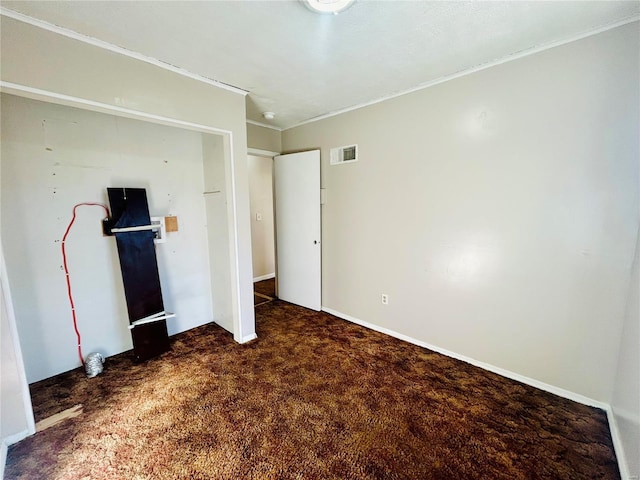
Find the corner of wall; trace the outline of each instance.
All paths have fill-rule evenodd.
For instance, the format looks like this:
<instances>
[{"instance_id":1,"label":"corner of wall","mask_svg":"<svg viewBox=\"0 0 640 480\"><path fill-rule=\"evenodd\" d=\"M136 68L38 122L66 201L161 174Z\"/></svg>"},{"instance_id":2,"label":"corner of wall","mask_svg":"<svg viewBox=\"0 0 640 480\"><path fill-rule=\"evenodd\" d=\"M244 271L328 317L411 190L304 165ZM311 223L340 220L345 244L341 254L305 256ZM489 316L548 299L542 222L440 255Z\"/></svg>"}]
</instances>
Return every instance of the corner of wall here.
<instances>
[{"instance_id":1,"label":"corner of wall","mask_svg":"<svg viewBox=\"0 0 640 480\"><path fill-rule=\"evenodd\" d=\"M614 382L610 410L608 414L611 431L623 478L640 478L640 459L637 454L640 450L640 298L640 228L637 235L635 254L631 270L627 299L627 306L618 351L618 361L614 377Z\"/></svg>"},{"instance_id":2,"label":"corner of wall","mask_svg":"<svg viewBox=\"0 0 640 480\"><path fill-rule=\"evenodd\" d=\"M263 150L271 152L282 152L282 132L278 130L262 126L247 122L247 146L251 149Z\"/></svg>"}]
</instances>

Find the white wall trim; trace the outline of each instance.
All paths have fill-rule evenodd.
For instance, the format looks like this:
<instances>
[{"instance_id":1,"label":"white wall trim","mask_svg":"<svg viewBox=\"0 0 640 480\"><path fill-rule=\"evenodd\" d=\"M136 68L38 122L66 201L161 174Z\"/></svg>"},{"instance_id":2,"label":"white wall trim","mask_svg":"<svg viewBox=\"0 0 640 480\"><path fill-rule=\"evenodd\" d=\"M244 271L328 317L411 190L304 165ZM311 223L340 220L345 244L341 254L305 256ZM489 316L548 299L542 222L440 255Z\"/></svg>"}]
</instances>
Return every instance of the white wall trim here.
<instances>
[{"instance_id":1,"label":"white wall trim","mask_svg":"<svg viewBox=\"0 0 640 480\"><path fill-rule=\"evenodd\" d=\"M246 119L246 123L262 127L267 128L281 132L283 129L279 127L272 125L264 123L249 119Z\"/></svg>"},{"instance_id":2,"label":"white wall trim","mask_svg":"<svg viewBox=\"0 0 640 480\"><path fill-rule=\"evenodd\" d=\"M476 360L413 338L386 328L378 326L326 307L322 307L322 311L326 312L335 316L378 332L383 333L407 342L436 352L455 359L460 360L483 369L502 376L556 395L582 404L606 410L610 405L590 398L516 373L487 363Z\"/></svg>"},{"instance_id":3,"label":"white wall trim","mask_svg":"<svg viewBox=\"0 0 640 480\"><path fill-rule=\"evenodd\" d=\"M263 275L258 277L254 277L253 281L256 282L273 278L275 278L275 272L273 273L271 273Z\"/></svg>"},{"instance_id":4,"label":"white wall trim","mask_svg":"<svg viewBox=\"0 0 640 480\"><path fill-rule=\"evenodd\" d=\"M17 84L0 80L0 92L3 92L52 103L65 105L158 124L206 133L222 135L225 143L225 166L231 174L226 182L231 196L230 201L232 212L229 216L229 235L235 236L231 242L231 255L232 265L236 270L232 272L232 292L236 308L234 322L234 327L238 328L238 332L234 332L234 339L242 344L242 300L240 296L240 282L237 215L236 208L237 204L235 182L235 172L233 142L233 135L231 131L176 119L85 99Z\"/></svg>"},{"instance_id":5,"label":"white wall trim","mask_svg":"<svg viewBox=\"0 0 640 480\"><path fill-rule=\"evenodd\" d=\"M264 157L268 157L272 158L280 154L279 152L275 152L264 150L252 148L248 148L248 154L250 155Z\"/></svg>"},{"instance_id":6,"label":"white wall trim","mask_svg":"<svg viewBox=\"0 0 640 480\"><path fill-rule=\"evenodd\" d=\"M258 338L256 333L252 333L254 334L247 335L247 336L242 338L238 343L243 344L249 342Z\"/></svg>"},{"instance_id":7,"label":"white wall trim","mask_svg":"<svg viewBox=\"0 0 640 480\"><path fill-rule=\"evenodd\" d=\"M130 109L123 107L103 103L59 93L40 89L10 82L0 80L0 91L5 93L12 94L28 98L90 110L154 123L207 133L212 133L222 135L231 135L231 131L171 118Z\"/></svg>"},{"instance_id":8,"label":"white wall trim","mask_svg":"<svg viewBox=\"0 0 640 480\"><path fill-rule=\"evenodd\" d=\"M16 360L18 375L21 385L23 406L27 427L25 434L21 433L2 439L3 442L14 443L31 434L34 434L36 430L31 399L31 394L29 389L19 337L9 281L4 258L4 253L0 236L0 279L8 321L10 333L14 347L14 353ZM11 441L15 436L17 440Z\"/></svg>"},{"instance_id":9,"label":"white wall trim","mask_svg":"<svg viewBox=\"0 0 640 480\"><path fill-rule=\"evenodd\" d=\"M246 96L249 92L246 90L211 79L188 71L188 70L172 65L151 57L123 48L101 40L81 34L72 30L40 20L4 7L0 7L0 15L8 17L54 33L116 53L153 65L191 79L198 81L229 91Z\"/></svg>"},{"instance_id":10,"label":"white wall trim","mask_svg":"<svg viewBox=\"0 0 640 480\"><path fill-rule=\"evenodd\" d=\"M8 447L26 438L36 432L30 432L27 430L18 433L7 437L3 439L0 443L0 479L4 479L4 471L5 469L8 451Z\"/></svg>"},{"instance_id":11,"label":"white wall trim","mask_svg":"<svg viewBox=\"0 0 640 480\"><path fill-rule=\"evenodd\" d=\"M230 157L231 162L225 166L230 168L230 176L226 179L227 187L231 193L231 205L227 210L229 214L230 231L229 232L230 238L232 267L231 272L233 297L235 302L237 314L234 323L235 326L233 334L235 340L239 343L244 343L243 309L242 300L240 293L241 289L240 278L240 266L237 207L237 194L235 184L235 171L233 145L233 138L231 132L225 139L225 148L230 153L224 157ZM251 307L253 310L253 294L251 297Z\"/></svg>"},{"instance_id":12,"label":"white wall trim","mask_svg":"<svg viewBox=\"0 0 640 480\"><path fill-rule=\"evenodd\" d=\"M632 17L560 40L531 48L470 68L451 74L443 76L422 84L416 87L353 106L327 113L298 123L282 129L283 131L346 113L412 93L487 69L496 66L567 44L623 26L640 20L640 16L637 15Z\"/></svg>"},{"instance_id":13,"label":"white wall trim","mask_svg":"<svg viewBox=\"0 0 640 480\"><path fill-rule=\"evenodd\" d=\"M386 328L375 325L326 307L322 307L322 311L372 330L380 332L410 343L465 362L496 374L585 405L594 407L604 410L607 416L610 432L622 480L631 480L627 465L626 457L623 444L621 440L616 420L610 405L570 391L491 365L415 339Z\"/></svg>"},{"instance_id":14,"label":"white wall trim","mask_svg":"<svg viewBox=\"0 0 640 480\"><path fill-rule=\"evenodd\" d=\"M613 444L622 480L631 480L630 471L629 473L627 458L625 452L624 445L621 438L615 415L612 406L608 405L605 409L610 429Z\"/></svg>"},{"instance_id":15,"label":"white wall trim","mask_svg":"<svg viewBox=\"0 0 640 480\"><path fill-rule=\"evenodd\" d=\"M7 447L19 442L24 439L34 434L36 432L30 432L27 430L25 430L20 432L13 435L6 437L2 440L3 445Z\"/></svg>"}]
</instances>

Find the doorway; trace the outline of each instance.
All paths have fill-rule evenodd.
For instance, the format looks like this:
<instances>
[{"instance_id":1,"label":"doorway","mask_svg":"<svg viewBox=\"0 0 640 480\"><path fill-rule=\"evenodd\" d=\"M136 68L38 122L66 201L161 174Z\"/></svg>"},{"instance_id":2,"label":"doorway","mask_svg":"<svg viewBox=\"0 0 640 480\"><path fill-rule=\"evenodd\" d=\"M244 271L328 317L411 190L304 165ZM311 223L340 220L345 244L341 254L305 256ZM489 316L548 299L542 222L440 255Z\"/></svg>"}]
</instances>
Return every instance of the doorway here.
<instances>
[{"instance_id":1,"label":"doorway","mask_svg":"<svg viewBox=\"0 0 640 480\"><path fill-rule=\"evenodd\" d=\"M132 118L2 94L3 137L2 168L12 174L3 179L3 222L12 225L11 229L2 228L3 259L14 281L28 286L13 290L6 304L11 303L21 323L14 324L22 355L18 367L24 366L24 399L30 395L27 385L79 367L77 344L70 342L71 322L64 281L60 274L60 236L69 223L72 205L85 200L106 203L106 185L148 188L150 210L162 216L177 213L179 230L156 249L165 305L180 315L169 322L169 334L178 333L214 320L224 328L222 321L228 319L227 327L234 335L239 335L234 304L239 302L237 282L231 282L235 251L228 232L234 229L227 205L232 203L230 184L233 180L228 135L207 127L186 129L167 121L163 124ZM82 209L67 242L68 259L83 353L97 352L106 357L131 349L131 334L122 318L128 318L121 288L121 277L113 238L102 236L101 221L104 217L98 209ZM209 250L225 255L226 261L217 263L215 272L206 260ZM225 208L214 209L208 202L213 197ZM7 295L6 274L2 266L3 295ZM24 222L38 217L50 219L46 222ZM47 152L34 156L34 150ZM225 233L214 238L211 233ZM12 221L17 214L22 220ZM42 299L34 305L33 298Z\"/></svg>"},{"instance_id":2,"label":"doorway","mask_svg":"<svg viewBox=\"0 0 640 480\"><path fill-rule=\"evenodd\" d=\"M273 179L273 157L268 154L262 155L248 154L248 163L251 226L252 258L254 289L254 306L256 307L270 302L276 298L276 270L275 247L274 210Z\"/></svg>"},{"instance_id":3,"label":"doorway","mask_svg":"<svg viewBox=\"0 0 640 480\"><path fill-rule=\"evenodd\" d=\"M271 301L276 298L317 311L321 310L321 227L320 150L313 150L291 154L279 155L268 152L261 153L249 152L248 162L254 282L254 307Z\"/></svg>"}]
</instances>

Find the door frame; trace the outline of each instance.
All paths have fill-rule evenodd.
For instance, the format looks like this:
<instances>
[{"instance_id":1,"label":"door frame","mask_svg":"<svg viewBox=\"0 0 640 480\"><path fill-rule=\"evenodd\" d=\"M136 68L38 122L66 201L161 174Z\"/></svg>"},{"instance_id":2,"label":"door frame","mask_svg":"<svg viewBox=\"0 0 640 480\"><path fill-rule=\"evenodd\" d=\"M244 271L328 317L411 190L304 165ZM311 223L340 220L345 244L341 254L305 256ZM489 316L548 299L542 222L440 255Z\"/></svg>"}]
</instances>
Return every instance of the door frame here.
<instances>
[{"instance_id":1,"label":"door frame","mask_svg":"<svg viewBox=\"0 0 640 480\"><path fill-rule=\"evenodd\" d=\"M219 136L223 138L224 159L226 172L225 178L228 206L229 245L231 261L230 265L234 331L233 335L235 342L244 343L256 339L253 303L253 296L251 296L251 304L242 305L241 290L238 225L235 161L234 156L242 153L233 151L233 131L218 128L118 106L5 81L0 81L0 92L40 101L126 118ZM10 439L11 443L20 441L31 433L32 428L33 408L25 403L25 411L29 424L29 431ZM12 280L3 272L2 278L3 294L8 305L13 305L9 287ZM28 386L25 375L22 388L28 393ZM20 357L18 368L24 370L24 363ZM249 325L245 325L244 318L252 319ZM12 323L13 327L17 327L15 316Z\"/></svg>"},{"instance_id":2,"label":"door frame","mask_svg":"<svg viewBox=\"0 0 640 480\"><path fill-rule=\"evenodd\" d=\"M230 239L229 245L231 261L230 269L233 312L234 340L239 343L245 343L258 337L255 332L255 320L253 316L253 308L248 309L248 305L243 305L241 295L239 246L235 163L233 147L233 132L228 130L127 108L36 88L4 81L0 81L0 91L18 96L54 104L62 105L135 120L214 135L222 137L224 154L225 170L225 184L227 195L228 210L227 214ZM246 316L254 320L246 329L243 320Z\"/></svg>"},{"instance_id":3,"label":"door frame","mask_svg":"<svg viewBox=\"0 0 640 480\"><path fill-rule=\"evenodd\" d=\"M273 233L274 239L274 261L275 283L275 292L277 298L278 288L278 268L277 248L275 248L277 244L277 235L275 225L277 213L275 207L275 178L274 157L282 153L265 150L253 148L248 148L247 155L250 155L259 157L270 158L272 165L272 207L274 223Z\"/></svg>"}]
</instances>

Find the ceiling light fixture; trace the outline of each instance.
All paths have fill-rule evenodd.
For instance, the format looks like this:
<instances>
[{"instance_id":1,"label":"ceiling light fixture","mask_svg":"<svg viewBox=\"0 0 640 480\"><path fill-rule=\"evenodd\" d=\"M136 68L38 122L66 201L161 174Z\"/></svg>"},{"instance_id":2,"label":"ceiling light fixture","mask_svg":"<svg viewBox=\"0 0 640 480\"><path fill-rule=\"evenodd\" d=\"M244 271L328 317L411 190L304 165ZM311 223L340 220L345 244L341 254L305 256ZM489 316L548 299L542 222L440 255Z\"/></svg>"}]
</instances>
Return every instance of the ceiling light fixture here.
<instances>
[{"instance_id":1,"label":"ceiling light fixture","mask_svg":"<svg viewBox=\"0 0 640 480\"><path fill-rule=\"evenodd\" d=\"M273 120L275 117L275 113L273 112L265 112L261 115L267 120Z\"/></svg>"},{"instance_id":2,"label":"ceiling light fixture","mask_svg":"<svg viewBox=\"0 0 640 480\"><path fill-rule=\"evenodd\" d=\"M303 0L303 2L308 8L317 13L332 14L336 15L341 12L348 8L356 0Z\"/></svg>"}]
</instances>

